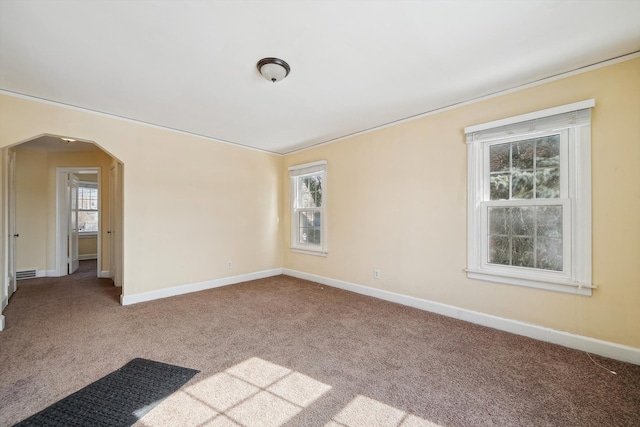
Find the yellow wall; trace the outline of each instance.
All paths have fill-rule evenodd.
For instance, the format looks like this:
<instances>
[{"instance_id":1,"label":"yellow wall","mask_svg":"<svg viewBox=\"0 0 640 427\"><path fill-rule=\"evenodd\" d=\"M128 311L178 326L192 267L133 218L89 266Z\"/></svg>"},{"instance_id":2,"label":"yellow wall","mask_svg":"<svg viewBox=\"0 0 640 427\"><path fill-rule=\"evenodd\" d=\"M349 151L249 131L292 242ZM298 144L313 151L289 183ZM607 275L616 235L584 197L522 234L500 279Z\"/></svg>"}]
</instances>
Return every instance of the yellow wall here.
<instances>
[{"instance_id":1,"label":"yellow wall","mask_svg":"<svg viewBox=\"0 0 640 427\"><path fill-rule=\"evenodd\" d=\"M97 255L97 237L80 237L78 247L78 252L80 256L87 255ZM105 253L104 255L109 255Z\"/></svg>"},{"instance_id":2,"label":"yellow wall","mask_svg":"<svg viewBox=\"0 0 640 427\"><path fill-rule=\"evenodd\" d=\"M124 281L123 294L127 295L281 267L281 238L279 220L282 157L113 118L59 106L0 94L0 147L5 147L46 133L93 141L124 164L124 225ZM233 261L233 269L227 269L228 260Z\"/></svg>"},{"instance_id":3,"label":"yellow wall","mask_svg":"<svg viewBox=\"0 0 640 427\"><path fill-rule=\"evenodd\" d=\"M29 269L47 270L48 201L48 195L47 152L26 150L16 150L16 232L20 235L16 242L16 267L17 271Z\"/></svg>"},{"instance_id":4,"label":"yellow wall","mask_svg":"<svg viewBox=\"0 0 640 427\"><path fill-rule=\"evenodd\" d=\"M640 348L640 271L637 266L640 257L640 59L635 59L411 121L287 156L282 167L284 177L288 166L323 159L328 160L328 257L320 257L284 251L284 267L403 294ZM466 223L467 169L464 127L591 98L596 100L592 123L593 280L599 287L590 298L554 292L469 280L463 271L466 266ZM290 242L289 186L283 181L284 242ZM373 279L373 268L381 269L381 280Z\"/></svg>"}]
</instances>

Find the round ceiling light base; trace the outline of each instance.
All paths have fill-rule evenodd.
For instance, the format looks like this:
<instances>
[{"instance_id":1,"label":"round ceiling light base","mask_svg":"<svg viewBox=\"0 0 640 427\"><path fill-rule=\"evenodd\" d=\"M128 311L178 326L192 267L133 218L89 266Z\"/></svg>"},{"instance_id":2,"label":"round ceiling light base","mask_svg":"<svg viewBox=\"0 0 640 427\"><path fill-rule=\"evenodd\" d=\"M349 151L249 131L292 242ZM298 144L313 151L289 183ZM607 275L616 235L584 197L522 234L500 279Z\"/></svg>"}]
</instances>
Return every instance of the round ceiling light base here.
<instances>
[{"instance_id":1,"label":"round ceiling light base","mask_svg":"<svg viewBox=\"0 0 640 427\"><path fill-rule=\"evenodd\" d=\"M285 61L278 58L268 57L259 60L256 66L261 75L266 79L274 83L279 81L287 77L290 71L290 67Z\"/></svg>"}]
</instances>

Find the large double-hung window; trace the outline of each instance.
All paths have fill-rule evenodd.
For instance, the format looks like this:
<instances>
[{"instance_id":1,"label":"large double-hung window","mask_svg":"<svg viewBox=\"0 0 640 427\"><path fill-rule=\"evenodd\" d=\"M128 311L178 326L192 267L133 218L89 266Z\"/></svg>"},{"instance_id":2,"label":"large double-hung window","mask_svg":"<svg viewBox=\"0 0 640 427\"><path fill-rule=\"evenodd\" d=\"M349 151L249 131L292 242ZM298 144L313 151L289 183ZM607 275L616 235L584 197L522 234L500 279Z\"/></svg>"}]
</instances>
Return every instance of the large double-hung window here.
<instances>
[{"instance_id":1,"label":"large double-hung window","mask_svg":"<svg viewBox=\"0 0 640 427\"><path fill-rule=\"evenodd\" d=\"M327 251L326 212L326 161L315 162L289 167L291 186L291 222L292 226L291 235L291 247L294 251L326 256Z\"/></svg>"},{"instance_id":2,"label":"large double-hung window","mask_svg":"<svg viewBox=\"0 0 640 427\"><path fill-rule=\"evenodd\" d=\"M594 100L582 102L466 128L469 157L468 246L468 276L472 278L588 295L591 291L590 118Z\"/></svg>"}]
</instances>

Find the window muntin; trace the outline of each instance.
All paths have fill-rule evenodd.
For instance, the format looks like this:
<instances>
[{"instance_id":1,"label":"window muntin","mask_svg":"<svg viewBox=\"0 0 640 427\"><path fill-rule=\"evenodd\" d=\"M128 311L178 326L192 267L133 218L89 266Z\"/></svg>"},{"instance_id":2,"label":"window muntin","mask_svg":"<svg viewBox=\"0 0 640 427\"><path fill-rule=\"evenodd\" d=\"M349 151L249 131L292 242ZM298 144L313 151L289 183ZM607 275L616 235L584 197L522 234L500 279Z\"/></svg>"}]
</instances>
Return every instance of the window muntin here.
<instances>
[{"instance_id":1,"label":"window muntin","mask_svg":"<svg viewBox=\"0 0 640 427\"><path fill-rule=\"evenodd\" d=\"M292 195L292 249L312 253L326 254L326 212L325 208L326 168L326 162L318 162L309 164L296 166L290 168Z\"/></svg>"}]
</instances>

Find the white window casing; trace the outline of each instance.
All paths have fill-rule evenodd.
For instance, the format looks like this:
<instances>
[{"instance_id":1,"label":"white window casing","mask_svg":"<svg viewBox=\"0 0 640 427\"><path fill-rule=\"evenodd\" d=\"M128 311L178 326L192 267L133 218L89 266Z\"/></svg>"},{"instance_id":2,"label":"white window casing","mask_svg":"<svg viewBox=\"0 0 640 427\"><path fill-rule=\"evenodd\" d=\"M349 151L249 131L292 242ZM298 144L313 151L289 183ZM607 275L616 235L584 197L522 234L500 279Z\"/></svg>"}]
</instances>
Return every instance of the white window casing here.
<instances>
[{"instance_id":1,"label":"white window casing","mask_svg":"<svg viewBox=\"0 0 640 427\"><path fill-rule=\"evenodd\" d=\"M327 245L327 182L326 177L327 161L323 160L289 167L290 185L291 229L291 251L314 255L326 256L328 252ZM320 183L320 197L310 199L309 195L313 192L303 184L307 178L313 178ZM313 238L307 238L305 230L316 233ZM308 217L313 219L313 224L302 224L302 222L309 221ZM318 188L314 188L315 193L318 194ZM306 196L307 203L303 202Z\"/></svg>"},{"instance_id":2,"label":"white window casing","mask_svg":"<svg viewBox=\"0 0 640 427\"><path fill-rule=\"evenodd\" d=\"M591 269L591 150L590 143L591 109L596 105L594 100L584 101L465 128L468 150L468 233L467 274L468 278L517 285L590 296L593 288ZM562 269L555 270L489 263L489 226L488 213L490 208L508 207L512 208L525 207L535 209L539 206L555 206L562 209ZM490 186L489 155L491 146L538 138L552 135L560 140L560 151L559 196L551 198L536 198L535 191L533 198L500 200L490 200L489 190ZM532 238L535 245L536 234ZM509 183L509 193L512 187Z\"/></svg>"}]
</instances>

